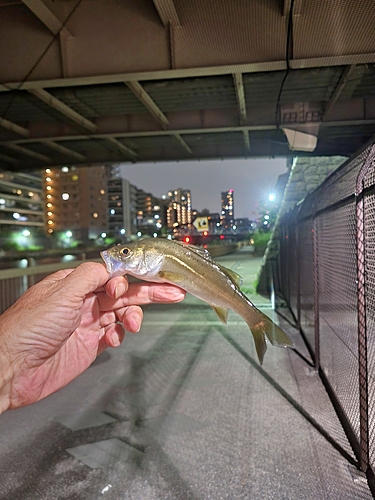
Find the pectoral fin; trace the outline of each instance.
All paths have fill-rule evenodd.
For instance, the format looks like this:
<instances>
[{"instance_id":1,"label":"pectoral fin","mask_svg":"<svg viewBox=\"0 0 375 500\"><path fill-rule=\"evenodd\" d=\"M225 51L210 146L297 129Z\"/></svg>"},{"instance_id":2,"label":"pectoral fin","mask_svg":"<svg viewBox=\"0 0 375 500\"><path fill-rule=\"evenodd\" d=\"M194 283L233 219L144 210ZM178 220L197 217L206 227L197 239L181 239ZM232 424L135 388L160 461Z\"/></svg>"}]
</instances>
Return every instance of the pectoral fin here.
<instances>
[{"instance_id":1,"label":"pectoral fin","mask_svg":"<svg viewBox=\"0 0 375 500\"><path fill-rule=\"evenodd\" d=\"M227 324L228 313L228 309L220 307L212 306L211 306L218 316L221 321L225 324Z\"/></svg>"},{"instance_id":2,"label":"pectoral fin","mask_svg":"<svg viewBox=\"0 0 375 500\"><path fill-rule=\"evenodd\" d=\"M178 284L184 281L185 279L184 275L177 273L166 271L160 271L157 276L171 283Z\"/></svg>"}]
</instances>

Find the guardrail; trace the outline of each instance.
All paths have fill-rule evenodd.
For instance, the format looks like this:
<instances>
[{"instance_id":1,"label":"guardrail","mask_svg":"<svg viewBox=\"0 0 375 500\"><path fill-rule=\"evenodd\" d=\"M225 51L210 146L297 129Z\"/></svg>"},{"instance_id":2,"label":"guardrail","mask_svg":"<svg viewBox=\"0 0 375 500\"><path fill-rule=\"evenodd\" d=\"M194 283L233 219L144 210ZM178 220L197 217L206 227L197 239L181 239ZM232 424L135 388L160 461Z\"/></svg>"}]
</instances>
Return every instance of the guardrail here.
<instances>
[{"instance_id":1,"label":"guardrail","mask_svg":"<svg viewBox=\"0 0 375 500\"><path fill-rule=\"evenodd\" d=\"M48 275L61 269L67 269L76 267L86 259L73 260L68 262L62 262L39 265L36 265L35 259L28 259L28 267L20 268L0 269L0 314L2 313L16 301L28 288ZM101 259L89 259L94 261L101 262Z\"/></svg>"}]
</instances>

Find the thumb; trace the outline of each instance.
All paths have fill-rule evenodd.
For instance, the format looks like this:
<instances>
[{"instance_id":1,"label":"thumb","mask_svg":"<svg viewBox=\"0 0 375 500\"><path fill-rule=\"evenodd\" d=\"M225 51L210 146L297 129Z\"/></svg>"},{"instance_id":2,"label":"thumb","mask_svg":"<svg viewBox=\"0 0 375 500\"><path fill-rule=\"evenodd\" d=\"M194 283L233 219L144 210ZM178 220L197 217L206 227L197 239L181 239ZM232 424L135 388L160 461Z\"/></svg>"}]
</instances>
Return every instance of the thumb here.
<instances>
[{"instance_id":1,"label":"thumb","mask_svg":"<svg viewBox=\"0 0 375 500\"><path fill-rule=\"evenodd\" d=\"M109 277L104 264L92 262L84 262L77 267L63 279L64 285L68 287L71 293L79 297L83 297L87 294L96 290L104 285L108 281Z\"/></svg>"}]
</instances>

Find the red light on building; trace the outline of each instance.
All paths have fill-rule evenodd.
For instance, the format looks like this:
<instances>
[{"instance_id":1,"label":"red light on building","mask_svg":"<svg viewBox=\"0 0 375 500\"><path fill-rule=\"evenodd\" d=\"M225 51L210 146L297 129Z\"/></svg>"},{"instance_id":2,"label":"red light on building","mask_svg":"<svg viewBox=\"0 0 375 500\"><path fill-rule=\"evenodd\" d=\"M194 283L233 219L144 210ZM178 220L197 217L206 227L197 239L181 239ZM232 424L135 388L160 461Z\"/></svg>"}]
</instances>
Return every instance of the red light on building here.
<instances>
[{"instance_id":1,"label":"red light on building","mask_svg":"<svg viewBox=\"0 0 375 500\"><path fill-rule=\"evenodd\" d=\"M220 235L220 239L224 239L226 237L224 235Z\"/></svg>"},{"instance_id":2,"label":"red light on building","mask_svg":"<svg viewBox=\"0 0 375 500\"><path fill-rule=\"evenodd\" d=\"M185 236L183 241L186 243L190 243L191 239L189 236Z\"/></svg>"},{"instance_id":3,"label":"red light on building","mask_svg":"<svg viewBox=\"0 0 375 500\"><path fill-rule=\"evenodd\" d=\"M204 231L203 234L203 236L208 236L208 231Z\"/></svg>"}]
</instances>

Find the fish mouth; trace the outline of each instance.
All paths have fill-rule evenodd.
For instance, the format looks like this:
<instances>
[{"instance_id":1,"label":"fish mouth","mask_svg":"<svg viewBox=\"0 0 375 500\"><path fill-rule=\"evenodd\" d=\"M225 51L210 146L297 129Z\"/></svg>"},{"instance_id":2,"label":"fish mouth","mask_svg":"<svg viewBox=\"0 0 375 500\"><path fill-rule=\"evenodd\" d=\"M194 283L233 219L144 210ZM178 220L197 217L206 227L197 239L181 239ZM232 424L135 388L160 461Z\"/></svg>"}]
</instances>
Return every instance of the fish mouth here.
<instances>
[{"instance_id":1,"label":"fish mouth","mask_svg":"<svg viewBox=\"0 0 375 500\"><path fill-rule=\"evenodd\" d=\"M103 260L106 267L108 273L111 273L112 267L111 262L111 258L108 253L107 250L102 250L104 251L100 252L100 256Z\"/></svg>"},{"instance_id":2,"label":"fish mouth","mask_svg":"<svg viewBox=\"0 0 375 500\"><path fill-rule=\"evenodd\" d=\"M106 269L109 274L111 274L113 269L113 264L112 260L110 256L106 250L100 252L101 257L103 260L106 266Z\"/></svg>"},{"instance_id":3,"label":"fish mouth","mask_svg":"<svg viewBox=\"0 0 375 500\"><path fill-rule=\"evenodd\" d=\"M106 266L106 269L111 278L118 276L124 275L125 273L124 269L122 267L122 263L113 257L108 251L105 250L100 252L100 254Z\"/></svg>"}]
</instances>

